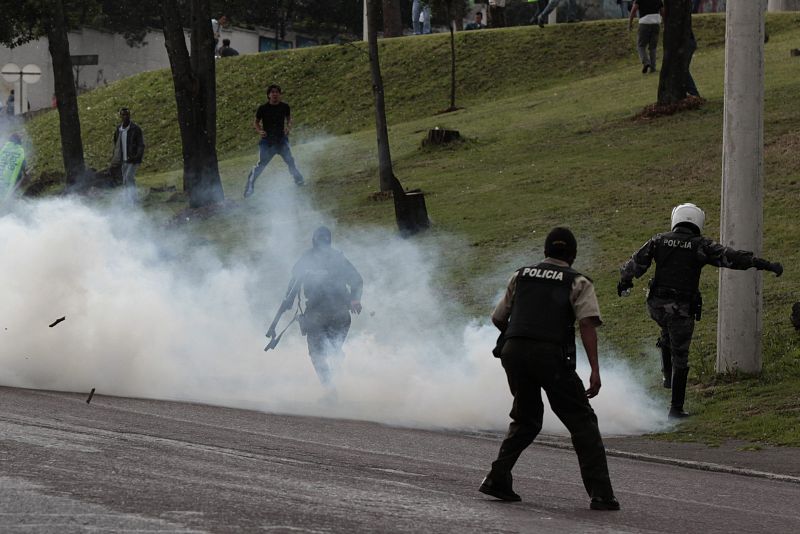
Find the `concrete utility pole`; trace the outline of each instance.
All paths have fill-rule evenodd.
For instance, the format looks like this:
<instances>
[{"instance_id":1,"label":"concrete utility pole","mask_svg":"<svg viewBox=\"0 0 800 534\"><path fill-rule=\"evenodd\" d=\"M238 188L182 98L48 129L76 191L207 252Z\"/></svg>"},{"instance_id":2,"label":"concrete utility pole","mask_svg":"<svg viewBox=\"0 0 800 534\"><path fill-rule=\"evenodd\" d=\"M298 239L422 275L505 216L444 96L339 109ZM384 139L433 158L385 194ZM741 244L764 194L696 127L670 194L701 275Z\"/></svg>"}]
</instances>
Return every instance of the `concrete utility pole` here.
<instances>
[{"instance_id":1,"label":"concrete utility pole","mask_svg":"<svg viewBox=\"0 0 800 534\"><path fill-rule=\"evenodd\" d=\"M733 0L727 4L724 103L722 197L721 204L721 244L739 249L752 250L759 256L762 246L764 55L765 15L768 0ZM749 373L757 373L761 371L762 284L761 273L752 269L743 272L720 268L719 304L716 371L723 372L737 369Z\"/></svg>"},{"instance_id":2,"label":"concrete utility pole","mask_svg":"<svg viewBox=\"0 0 800 534\"><path fill-rule=\"evenodd\" d=\"M363 0L363 32L362 36L364 42L368 41L369 32L369 28L368 13L367 4L368 0Z\"/></svg>"},{"instance_id":3,"label":"concrete utility pole","mask_svg":"<svg viewBox=\"0 0 800 534\"><path fill-rule=\"evenodd\" d=\"M769 0L768 9L770 12L793 11L800 11L800 0Z\"/></svg>"}]
</instances>

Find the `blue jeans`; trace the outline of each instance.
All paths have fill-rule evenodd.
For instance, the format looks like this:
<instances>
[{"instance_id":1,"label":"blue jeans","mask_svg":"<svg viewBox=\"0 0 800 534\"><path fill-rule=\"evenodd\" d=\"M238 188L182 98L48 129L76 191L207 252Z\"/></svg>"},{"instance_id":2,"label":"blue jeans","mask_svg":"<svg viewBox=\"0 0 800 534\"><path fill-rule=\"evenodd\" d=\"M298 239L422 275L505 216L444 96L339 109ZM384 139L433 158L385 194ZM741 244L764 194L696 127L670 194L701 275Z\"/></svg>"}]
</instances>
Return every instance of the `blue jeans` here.
<instances>
[{"instance_id":1,"label":"blue jeans","mask_svg":"<svg viewBox=\"0 0 800 534\"><path fill-rule=\"evenodd\" d=\"M258 163L252 169L248 180L253 182L257 179L274 156L278 155L285 161L294 180L298 185L304 183L304 178L296 166L289 145L288 138L284 138L281 142L272 145L268 144L266 139L262 139L259 143L259 148L260 154Z\"/></svg>"},{"instance_id":2,"label":"blue jeans","mask_svg":"<svg viewBox=\"0 0 800 534\"><path fill-rule=\"evenodd\" d=\"M132 204L136 203L137 199L137 192L135 180L135 175L139 165L135 163L122 163L121 168L124 196L126 201Z\"/></svg>"},{"instance_id":3,"label":"blue jeans","mask_svg":"<svg viewBox=\"0 0 800 534\"><path fill-rule=\"evenodd\" d=\"M551 12L554 10L564 2L564 0L549 0L546 7L539 13L539 19L546 21Z\"/></svg>"}]
</instances>

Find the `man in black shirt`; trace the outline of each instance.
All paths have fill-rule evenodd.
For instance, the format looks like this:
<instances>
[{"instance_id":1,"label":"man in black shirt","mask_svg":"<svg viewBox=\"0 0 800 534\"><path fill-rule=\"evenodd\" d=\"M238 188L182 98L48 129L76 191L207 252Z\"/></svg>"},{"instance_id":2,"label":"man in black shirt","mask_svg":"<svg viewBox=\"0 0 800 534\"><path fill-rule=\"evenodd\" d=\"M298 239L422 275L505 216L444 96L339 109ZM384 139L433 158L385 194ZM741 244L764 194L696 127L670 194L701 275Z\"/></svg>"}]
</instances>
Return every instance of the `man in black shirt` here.
<instances>
[{"instance_id":1,"label":"man in black shirt","mask_svg":"<svg viewBox=\"0 0 800 534\"><path fill-rule=\"evenodd\" d=\"M629 31L632 30L634 18L639 17L638 24L637 50L642 64L642 73L657 72L657 47L660 28L664 11L662 0L634 0L629 17Z\"/></svg>"},{"instance_id":2,"label":"man in black shirt","mask_svg":"<svg viewBox=\"0 0 800 534\"><path fill-rule=\"evenodd\" d=\"M222 39L223 46L219 48L219 57L227 57L238 56L239 52L235 49L231 47L231 43L230 39Z\"/></svg>"},{"instance_id":3,"label":"man in black shirt","mask_svg":"<svg viewBox=\"0 0 800 534\"><path fill-rule=\"evenodd\" d=\"M287 164L297 186L304 185L304 178L296 166L289 147L288 137L291 127L291 112L288 104L281 102L282 92L280 86L272 84L267 88L268 102L258 108L254 122L254 127L261 137L259 144L260 152L260 157L258 162L251 171L248 177L244 197L246 198L253 194L255 181L270 161L276 155L280 155Z\"/></svg>"}]
</instances>

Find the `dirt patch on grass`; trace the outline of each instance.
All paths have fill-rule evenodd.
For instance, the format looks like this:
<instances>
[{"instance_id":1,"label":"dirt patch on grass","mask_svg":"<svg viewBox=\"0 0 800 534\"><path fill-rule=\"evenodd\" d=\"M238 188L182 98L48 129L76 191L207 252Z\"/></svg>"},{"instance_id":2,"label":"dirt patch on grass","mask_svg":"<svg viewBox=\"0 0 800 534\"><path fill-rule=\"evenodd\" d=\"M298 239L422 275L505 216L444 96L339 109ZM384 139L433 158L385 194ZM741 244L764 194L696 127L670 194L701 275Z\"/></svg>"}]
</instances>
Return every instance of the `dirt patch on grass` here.
<instances>
[{"instance_id":1,"label":"dirt patch on grass","mask_svg":"<svg viewBox=\"0 0 800 534\"><path fill-rule=\"evenodd\" d=\"M769 141L765 145L765 158L768 164L779 164L783 174L793 174L800 171L800 132L789 132Z\"/></svg>"},{"instance_id":2,"label":"dirt patch on grass","mask_svg":"<svg viewBox=\"0 0 800 534\"><path fill-rule=\"evenodd\" d=\"M640 121L645 120L650 120L665 116L669 116L678 113L695 110L701 108L706 102L705 98L690 96L680 101L673 104L663 105L657 103L646 106L641 112L634 116L634 120Z\"/></svg>"},{"instance_id":3,"label":"dirt patch on grass","mask_svg":"<svg viewBox=\"0 0 800 534\"><path fill-rule=\"evenodd\" d=\"M44 195L50 193L52 189L63 185L65 179L63 173L49 172L43 172L36 180L32 182L24 189L23 196L30 198L36 198Z\"/></svg>"},{"instance_id":4,"label":"dirt patch on grass","mask_svg":"<svg viewBox=\"0 0 800 534\"><path fill-rule=\"evenodd\" d=\"M176 227L194 221L199 221L206 220L216 215L230 212L241 207L240 201L228 200L222 202L198 208L193 208L187 207L176 214L169 220L168 227Z\"/></svg>"}]
</instances>

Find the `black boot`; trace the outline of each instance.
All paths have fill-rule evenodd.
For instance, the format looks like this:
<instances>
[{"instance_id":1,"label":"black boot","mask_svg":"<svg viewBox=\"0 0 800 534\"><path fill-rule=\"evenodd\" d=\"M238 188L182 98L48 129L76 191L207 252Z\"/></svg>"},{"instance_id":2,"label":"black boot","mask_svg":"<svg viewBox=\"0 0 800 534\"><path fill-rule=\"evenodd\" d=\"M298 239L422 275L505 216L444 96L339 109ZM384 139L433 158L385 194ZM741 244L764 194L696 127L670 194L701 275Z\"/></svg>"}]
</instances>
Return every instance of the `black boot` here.
<instances>
[{"instance_id":1,"label":"black boot","mask_svg":"<svg viewBox=\"0 0 800 534\"><path fill-rule=\"evenodd\" d=\"M521 501L521 497L512 490L512 478L511 473L501 475L491 472L484 478L479 489L480 492L494 497L501 500L515 502Z\"/></svg>"},{"instance_id":2,"label":"black boot","mask_svg":"<svg viewBox=\"0 0 800 534\"><path fill-rule=\"evenodd\" d=\"M682 369L674 369L672 379L672 398L670 410L668 414L669 418L684 418L689 416L689 414L683 410L689 369L685 368Z\"/></svg>"},{"instance_id":3,"label":"black boot","mask_svg":"<svg viewBox=\"0 0 800 534\"><path fill-rule=\"evenodd\" d=\"M661 352L661 356L663 380L663 387L669 389L672 387L672 361L671 350L669 345L669 341L661 337L657 342L657 347L659 347Z\"/></svg>"}]
</instances>

